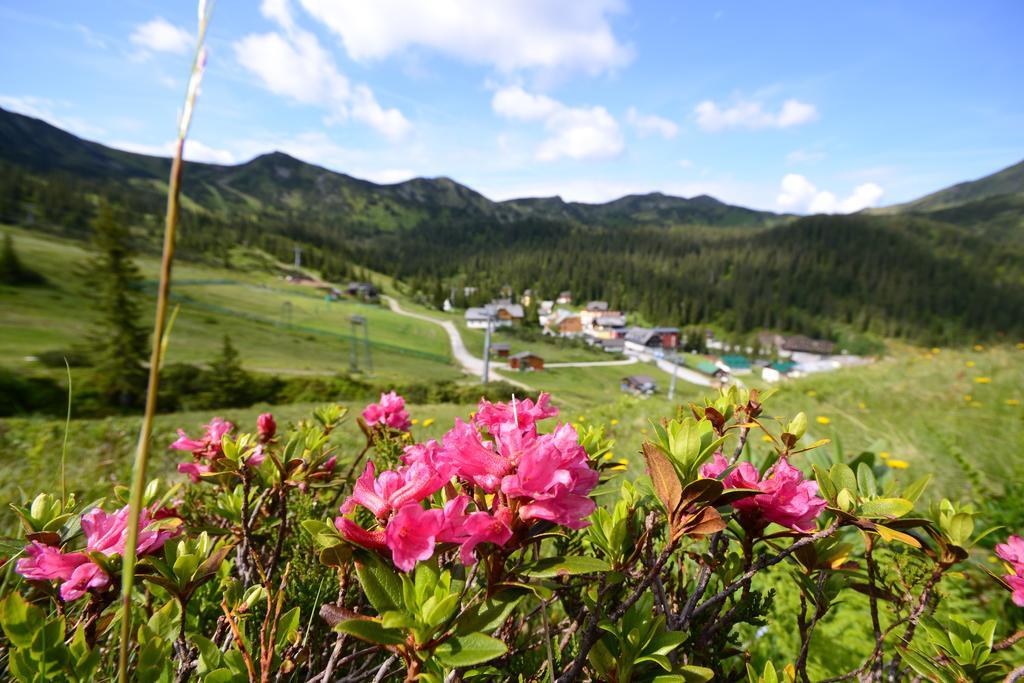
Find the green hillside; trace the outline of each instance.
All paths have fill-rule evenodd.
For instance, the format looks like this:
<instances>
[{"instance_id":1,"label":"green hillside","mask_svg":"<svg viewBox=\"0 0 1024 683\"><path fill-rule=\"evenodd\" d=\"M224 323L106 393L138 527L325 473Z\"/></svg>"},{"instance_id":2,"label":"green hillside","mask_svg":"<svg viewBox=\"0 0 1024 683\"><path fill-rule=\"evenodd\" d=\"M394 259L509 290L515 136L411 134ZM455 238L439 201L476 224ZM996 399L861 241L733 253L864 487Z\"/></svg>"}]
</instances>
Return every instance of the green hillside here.
<instances>
[{"instance_id":1,"label":"green hillside","mask_svg":"<svg viewBox=\"0 0 1024 683\"><path fill-rule=\"evenodd\" d=\"M1003 195L1024 195L1024 161L1023 161L992 174L976 180L960 183L927 195L908 203L887 207L888 212L924 212L935 211Z\"/></svg>"},{"instance_id":2,"label":"green hillside","mask_svg":"<svg viewBox=\"0 0 1024 683\"><path fill-rule=\"evenodd\" d=\"M894 337L921 343L965 343L976 338L1014 339L1024 335L1024 211L1017 191L1024 164L932 196L916 209L911 204L880 215L792 217L728 205L706 196L686 199L659 194L633 195L600 205L565 202L558 198L520 199L497 203L447 178L419 179L383 186L322 168L275 151L240 165L186 164L179 255L185 260L223 266L226 245L243 245L285 262L301 247L304 265L335 281L361 278L365 268L407 283L411 295L438 306L453 288L471 287L476 293L458 303L471 306L490 300L506 285L548 298L567 288L580 300L602 299L653 324L717 327L739 340L766 328L847 340ZM143 249L158 252L168 160L121 152L73 136L38 120L0 110L0 221L85 240L98 200L103 197L120 209Z\"/></svg>"}]
</instances>

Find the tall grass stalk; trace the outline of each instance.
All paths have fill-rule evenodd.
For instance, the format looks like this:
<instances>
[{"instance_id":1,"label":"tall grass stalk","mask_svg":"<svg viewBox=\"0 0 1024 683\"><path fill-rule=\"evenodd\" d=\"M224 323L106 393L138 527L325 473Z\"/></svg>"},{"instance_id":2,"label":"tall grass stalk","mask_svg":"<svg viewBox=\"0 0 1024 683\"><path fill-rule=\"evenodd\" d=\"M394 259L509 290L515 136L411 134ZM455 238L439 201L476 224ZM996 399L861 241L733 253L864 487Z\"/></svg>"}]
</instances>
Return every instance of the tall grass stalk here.
<instances>
[{"instance_id":1,"label":"tall grass stalk","mask_svg":"<svg viewBox=\"0 0 1024 683\"><path fill-rule=\"evenodd\" d=\"M122 602L118 678L121 683L128 682L128 657L131 644L131 599L135 575L138 529L158 392L159 373L161 365L177 224L180 210L179 199L184 147L206 60L205 36L213 4L200 0L197 43L183 109L180 116L176 148L170 173L163 248L155 318L154 323L145 410L134 463L129 505L129 514L122 572Z\"/></svg>"},{"instance_id":2,"label":"tall grass stalk","mask_svg":"<svg viewBox=\"0 0 1024 683\"><path fill-rule=\"evenodd\" d=\"M62 512L66 512L68 505L67 485L66 476L66 458L69 438L73 391L72 384L72 377L69 362L65 356L64 360L66 368L68 384L68 395L66 419L61 454L60 466L61 508Z\"/></svg>"}]
</instances>

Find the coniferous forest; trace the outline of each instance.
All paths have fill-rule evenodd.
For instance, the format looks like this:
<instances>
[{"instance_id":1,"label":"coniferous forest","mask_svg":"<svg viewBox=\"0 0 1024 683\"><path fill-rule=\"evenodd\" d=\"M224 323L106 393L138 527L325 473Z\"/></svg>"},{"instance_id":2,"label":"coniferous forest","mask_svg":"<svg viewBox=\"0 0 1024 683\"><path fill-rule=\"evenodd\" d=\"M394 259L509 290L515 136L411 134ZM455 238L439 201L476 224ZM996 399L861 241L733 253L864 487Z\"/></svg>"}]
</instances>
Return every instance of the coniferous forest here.
<instances>
[{"instance_id":1,"label":"coniferous forest","mask_svg":"<svg viewBox=\"0 0 1024 683\"><path fill-rule=\"evenodd\" d=\"M708 197L685 199L655 194L629 197L602 205L567 203L559 199L493 201L448 179L417 179L394 185L376 185L274 153L237 166L187 164L179 252L183 258L228 264L226 245L250 245L289 263L296 246L303 248L303 263L333 280L359 279L366 268L399 278L435 306L450 292L476 288L468 304L490 299L506 286L548 299L567 289L579 300L604 299L613 307L637 312L651 325L713 325L737 337L765 328L831 337L865 334L928 343L960 343L981 338L1014 338L1024 330L1024 227L1019 192L1022 163L987 179L955 188L953 198L944 202L942 193L882 214L788 216L733 207ZM109 203L132 223L132 235L141 250L157 251L167 160L119 151L76 138L39 120L0 111L0 220L87 239L101 200Z\"/></svg>"}]
</instances>

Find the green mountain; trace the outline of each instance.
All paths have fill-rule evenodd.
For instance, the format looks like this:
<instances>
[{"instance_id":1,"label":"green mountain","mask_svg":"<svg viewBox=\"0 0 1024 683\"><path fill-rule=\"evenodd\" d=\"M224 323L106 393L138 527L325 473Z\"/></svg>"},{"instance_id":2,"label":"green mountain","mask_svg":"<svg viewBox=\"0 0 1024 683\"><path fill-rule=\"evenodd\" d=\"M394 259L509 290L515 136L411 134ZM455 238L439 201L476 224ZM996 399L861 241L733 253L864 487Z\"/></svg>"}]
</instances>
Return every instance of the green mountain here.
<instances>
[{"instance_id":1,"label":"green mountain","mask_svg":"<svg viewBox=\"0 0 1024 683\"><path fill-rule=\"evenodd\" d=\"M187 163L184 176L182 218L178 246L181 257L230 265L234 245L249 245L288 263L296 246L303 248L303 263L332 279L359 278L365 267L400 279L426 303L439 305L452 289L470 285L478 292L462 304L474 304L496 295L506 285L548 296L569 288L578 299L604 299L652 324L713 325L739 336L767 328L836 337L864 335L893 336L931 343L1024 338L1024 194L1019 186L1024 164L901 206L849 216L789 216L728 205L706 195L687 199L655 193L628 196L602 204L567 202L557 197L494 201L448 178L422 178L381 186L274 152L234 166ZM0 220L84 238L101 197L119 209L143 248L159 249L169 160L115 150L74 136L42 121L0 110Z\"/></svg>"},{"instance_id":2,"label":"green mountain","mask_svg":"<svg viewBox=\"0 0 1024 683\"><path fill-rule=\"evenodd\" d=\"M1012 195L1024 195L1024 160L1016 164L992 174L976 180L960 183L930 194L908 203L887 207L886 212L929 212L938 211L999 196Z\"/></svg>"},{"instance_id":3,"label":"green mountain","mask_svg":"<svg viewBox=\"0 0 1024 683\"><path fill-rule=\"evenodd\" d=\"M280 213L342 211L352 217L362 217L382 228L409 227L428 217L449 213L486 217L503 223L523 218L576 221L587 224L759 226L781 222L778 215L728 205L706 196L688 199L656 193L629 196L603 204L567 203L560 199L519 199L495 203L479 193L448 178L416 178L401 183L384 185L362 180L298 160L282 152L272 152L234 166L187 162L183 192L193 206L214 212L260 210ZM164 183L169 172L169 160L117 150L77 137L40 120L0 109L0 160L37 173L61 172L87 178L130 181L139 186Z\"/></svg>"}]
</instances>

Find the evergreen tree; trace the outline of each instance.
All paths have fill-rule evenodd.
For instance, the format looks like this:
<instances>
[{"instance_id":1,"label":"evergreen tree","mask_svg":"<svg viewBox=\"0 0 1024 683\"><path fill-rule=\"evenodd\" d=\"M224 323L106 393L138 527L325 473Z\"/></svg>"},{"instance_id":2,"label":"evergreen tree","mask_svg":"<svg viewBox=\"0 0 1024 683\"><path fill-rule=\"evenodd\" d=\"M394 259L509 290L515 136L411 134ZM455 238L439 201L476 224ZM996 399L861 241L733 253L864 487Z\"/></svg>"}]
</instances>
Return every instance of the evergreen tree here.
<instances>
[{"instance_id":1,"label":"evergreen tree","mask_svg":"<svg viewBox=\"0 0 1024 683\"><path fill-rule=\"evenodd\" d=\"M2 250L0 254L0 284L19 285L39 284L45 280L41 275L23 265L15 249L13 239L10 233L5 233Z\"/></svg>"},{"instance_id":2,"label":"evergreen tree","mask_svg":"<svg viewBox=\"0 0 1024 683\"><path fill-rule=\"evenodd\" d=\"M132 259L133 255L129 230L118 218L108 204L102 203L93 225L93 246L95 254L88 264L87 278L94 294L99 315L91 339L93 361L98 389L103 397L112 405L123 408L138 407L142 402L146 392L147 376L145 364L148 354L148 334L140 323L140 308L136 293L142 281L141 275Z\"/></svg>"},{"instance_id":3,"label":"evergreen tree","mask_svg":"<svg viewBox=\"0 0 1024 683\"><path fill-rule=\"evenodd\" d=\"M253 379L242 367L239 354L232 342L230 336L225 333L220 354L212 361L203 402L212 407L243 407L252 404Z\"/></svg>"}]
</instances>

